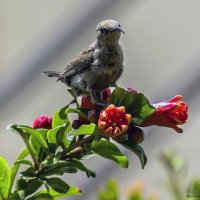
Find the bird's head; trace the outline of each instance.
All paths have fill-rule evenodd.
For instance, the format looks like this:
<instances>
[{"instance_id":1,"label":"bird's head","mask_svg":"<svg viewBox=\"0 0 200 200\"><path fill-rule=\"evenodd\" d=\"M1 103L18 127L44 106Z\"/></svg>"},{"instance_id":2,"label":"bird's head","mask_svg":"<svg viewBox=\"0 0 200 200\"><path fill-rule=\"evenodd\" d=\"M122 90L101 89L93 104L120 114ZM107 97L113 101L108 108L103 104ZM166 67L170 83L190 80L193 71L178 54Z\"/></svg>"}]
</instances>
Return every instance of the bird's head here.
<instances>
[{"instance_id":1,"label":"bird's head","mask_svg":"<svg viewBox=\"0 0 200 200\"><path fill-rule=\"evenodd\" d=\"M109 19L110 20L106 20L102 21L98 24L96 29L97 33L97 39L100 41L110 44L118 42L119 38L120 38L121 32L125 34L123 30L122 30L120 25L118 21L113 20Z\"/></svg>"}]
</instances>

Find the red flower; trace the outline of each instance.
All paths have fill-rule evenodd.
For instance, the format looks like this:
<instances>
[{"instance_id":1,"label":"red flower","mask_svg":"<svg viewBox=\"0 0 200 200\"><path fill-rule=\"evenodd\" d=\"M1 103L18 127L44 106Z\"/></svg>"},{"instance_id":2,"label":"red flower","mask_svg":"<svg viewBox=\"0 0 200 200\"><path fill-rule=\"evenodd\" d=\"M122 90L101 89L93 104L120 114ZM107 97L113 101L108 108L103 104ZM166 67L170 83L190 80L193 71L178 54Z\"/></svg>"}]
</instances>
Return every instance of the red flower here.
<instances>
[{"instance_id":1,"label":"red flower","mask_svg":"<svg viewBox=\"0 0 200 200\"><path fill-rule=\"evenodd\" d=\"M47 129L51 129L52 127L52 117L47 115L41 115L35 119L32 126L34 129L38 129L40 128Z\"/></svg>"},{"instance_id":2,"label":"red flower","mask_svg":"<svg viewBox=\"0 0 200 200\"><path fill-rule=\"evenodd\" d=\"M148 126L155 125L168 127L172 128L178 132L178 133L182 133L183 131L182 129L177 126L178 125L180 125L185 124L188 117L187 110L188 112L188 107L187 103L183 101L178 101L183 98L182 97L181 95L178 95L173 98L165 102L162 102L157 104L153 104L153 105L155 108L156 109L154 113L143 122L142 126Z\"/></svg>"},{"instance_id":3,"label":"red flower","mask_svg":"<svg viewBox=\"0 0 200 200\"><path fill-rule=\"evenodd\" d=\"M120 107L116 107L115 105L111 104L102 112L101 111L100 117L98 121L98 125L99 129L101 129L104 134L105 135L111 137L115 137L127 131L128 127L129 124L131 120L131 116L130 114L126 114L125 109L126 108L122 106Z\"/></svg>"}]
</instances>

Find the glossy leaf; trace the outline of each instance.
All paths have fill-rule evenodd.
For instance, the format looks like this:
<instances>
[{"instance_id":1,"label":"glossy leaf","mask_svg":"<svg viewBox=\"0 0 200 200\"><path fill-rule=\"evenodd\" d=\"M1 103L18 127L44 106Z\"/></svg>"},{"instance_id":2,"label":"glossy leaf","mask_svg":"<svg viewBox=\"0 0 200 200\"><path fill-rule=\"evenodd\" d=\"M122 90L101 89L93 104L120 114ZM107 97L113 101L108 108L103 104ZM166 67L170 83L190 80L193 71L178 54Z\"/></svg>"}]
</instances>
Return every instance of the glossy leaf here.
<instances>
[{"instance_id":1,"label":"glossy leaf","mask_svg":"<svg viewBox=\"0 0 200 200\"><path fill-rule=\"evenodd\" d=\"M112 143L108 141L104 141L102 140L98 142L94 141L91 146L90 149L91 150L95 153L103 157L114 161L120 165L121 166L125 168L129 167L128 166L128 158L120 152L120 151L117 147L117 146Z\"/></svg>"},{"instance_id":2,"label":"glossy leaf","mask_svg":"<svg viewBox=\"0 0 200 200\"><path fill-rule=\"evenodd\" d=\"M17 127L19 126L16 124L11 124L7 126L7 130L13 131L14 132L18 132L16 133L20 134L20 135L23 139L26 135L28 138L28 134L21 129Z\"/></svg>"},{"instance_id":3,"label":"glossy leaf","mask_svg":"<svg viewBox=\"0 0 200 200\"><path fill-rule=\"evenodd\" d=\"M9 191L10 181L10 170L8 165L6 161L3 157L0 157L0 199L6 199L7 196Z\"/></svg>"},{"instance_id":4,"label":"glossy leaf","mask_svg":"<svg viewBox=\"0 0 200 200\"><path fill-rule=\"evenodd\" d=\"M12 190L12 187L17 173L21 163L14 163L11 168L10 172L11 178L9 192ZM29 152L27 148L26 148L22 150L18 156L16 160L16 161L23 160L28 154L29 156Z\"/></svg>"},{"instance_id":5,"label":"glossy leaf","mask_svg":"<svg viewBox=\"0 0 200 200\"><path fill-rule=\"evenodd\" d=\"M53 129L64 124L64 122L65 124L67 120L64 118L60 117L59 112L55 112L52 119L52 129Z\"/></svg>"},{"instance_id":6,"label":"glossy leaf","mask_svg":"<svg viewBox=\"0 0 200 200\"><path fill-rule=\"evenodd\" d=\"M61 127L57 133L56 138L58 145L59 146L60 146L64 149L68 148L71 142L71 140L70 142L67 138L67 134L72 130L72 127L70 123L66 123L64 127Z\"/></svg>"},{"instance_id":7,"label":"glossy leaf","mask_svg":"<svg viewBox=\"0 0 200 200\"><path fill-rule=\"evenodd\" d=\"M69 125L69 123L64 123L64 124L55 128L51 129L47 132L47 138L49 145L51 153L55 153L56 150L59 144L58 138L58 134L65 135L65 132L67 128Z\"/></svg>"},{"instance_id":8,"label":"glossy leaf","mask_svg":"<svg viewBox=\"0 0 200 200\"><path fill-rule=\"evenodd\" d=\"M25 170L26 171L20 172L20 176L23 176L25 178L35 178L35 171L33 167L30 167Z\"/></svg>"},{"instance_id":9,"label":"glossy leaf","mask_svg":"<svg viewBox=\"0 0 200 200\"><path fill-rule=\"evenodd\" d=\"M37 129L37 132L41 133L39 134L42 135L42 136L46 141L48 129Z\"/></svg>"},{"instance_id":10,"label":"glossy leaf","mask_svg":"<svg viewBox=\"0 0 200 200\"><path fill-rule=\"evenodd\" d=\"M141 163L142 169L144 169L144 165L145 166L147 162L147 158L145 153L143 149L142 149L140 145L132 143L128 141L123 141L125 142L120 142L121 145L135 153L139 158Z\"/></svg>"},{"instance_id":11,"label":"glossy leaf","mask_svg":"<svg viewBox=\"0 0 200 200\"><path fill-rule=\"evenodd\" d=\"M59 198L59 199L63 197L75 196L76 195L81 195L82 193L80 189L74 186L70 186L69 190L65 193L61 193L54 191L56 190L50 189L47 191L48 190L43 190L36 194L35 196L44 194L48 194L52 196L52 197L56 199ZM30 200L38 200L35 198L33 199L27 199Z\"/></svg>"},{"instance_id":12,"label":"glossy leaf","mask_svg":"<svg viewBox=\"0 0 200 200\"><path fill-rule=\"evenodd\" d=\"M41 187L43 183L37 179L33 180L29 180L27 183L26 196L30 195L34 193Z\"/></svg>"},{"instance_id":13,"label":"glossy leaf","mask_svg":"<svg viewBox=\"0 0 200 200\"><path fill-rule=\"evenodd\" d=\"M133 101L136 94L134 94L131 92L129 92L122 88L118 87L116 88L115 89L111 95L110 100L110 104L114 104L116 106L123 106L125 107L127 112L129 112L129 108L131 105Z\"/></svg>"},{"instance_id":14,"label":"glossy leaf","mask_svg":"<svg viewBox=\"0 0 200 200\"><path fill-rule=\"evenodd\" d=\"M155 109L149 102L147 98L142 93L139 93L135 96L134 100L131 105L131 109L132 120L134 124L139 126L144 120L146 118L154 113Z\"/></svg>"},{"instance_id":15,"label":"glossy leaf","mask_svg":"<svg viewBox=\"0 0 200 200\"><path fill-rule=\"evenodd\" d=\"M85 172L88 177L89 178L90 177L94 177L92 178L96 177L96 173L95 172L91 170L86 167L85 166L84 164L77 159L71 159L69 162L71 165L75 167L81 171Z\"/></svg>"},{"instance_id":16,"label":"glossy leaf","mask_svg":"<svg viewBox=\"0 0 200 200\"><path fill-rule=\"evenodd\" d=\"M62 162L54 164L46 169L42 174L42 176L49 176L57 174L58 175L63 175L65 173L76 173L77 171L77 170L72 164L71 165L69 161L64 161L66 162Z\"/></svg>"},{"instance_id":17,"label":"glossy leaf","mask_svg":"<svg viewBox=\"0 0 200 200\"><path fill-rule=\"evenodd\" d=\"M41 147L45 149L48 149L48 146L44 138L43 137L37 130L30 127L26 126L19 125L18 128L26 132L30 135L31 135L34 141L40 144Z\"/></svg>"},{"instance_id":18,"label":"glossy leaf","mask_svg":"<svg viewBox=\"0 0 200 200\"><path fill-rule=\"evenodd\" d=\"M24 200L25 199L25 195L23 190L19 190L21 191L16 191L12 194L9 196L9 200Z\"/></svg>"},{"instance_id":19,"label":"glossy leaf","mask_svg":"<svg viewBox=\"0 0 200 200\"><path fill-rule=\"evenodd\" d=\"M17 164L22 164L26 165L33 166L32 162L28 160L17 160L17 162L16 160L14 164L16 165Z\"/></svg>"},{"instance_id":20,"label":"glossy leaf","mask_svg":"<svg viewBox=\"0 0 200 200\"><path fill-rule=\"evenodd\" d=\"M69 190L70 186L61 179L56 177L57 178L50 178L46 179L46 183L54 190L57 192L61 193L65 193Z\"/></svg>"},{"instance_id":21,"label":"glossy leaf","mask_svg":"<svg viewBox=\"0 0 200 200\"><path fill-rule=\"evenodd\" d=\"M47 193L45 194L36 194L26 200L53 200L55 199L51 196L53 195L51 195Z\"/></svg>"},{"instance_id":22,"label":"glossy leaf","mask_svg":"<svg viewBox=\"0 0 200 200\"><path fill-rule=\"evenodd\" d=\"M115 106L119 106L121 101L122 97L127 93L126 90L122 89L124 88L117 87L117 89L116 87L110 96L109 99L109 104L114 104Z\"/></svg>"},{"instance_id":23,"label":"glossy leaf","mask_svg":"<svg viewBox=\"0 0 200 200\"><path fill-rule=\"evenodd\" d=\"M30 195L34 193L41 187L43 183L40 180L36 179L29 179L27 180L23 178L24 179L18 179L18 181L16 183L16 189L19 191L24 191L25 196L26 196Z\"/></svg>"},{"instance_id":24,"label":"glossy leaf","mask_svg":"<svg viewBox=\"0 0 200 200\"><path fill-rule=\"evenodd\" d=\"M96 124L91 123L88 125L84 125L80 126L80 128L75 131L75 134L76 136L81 135L86 135L99 134L101 133Z\"/></svg>"}]
</instances>

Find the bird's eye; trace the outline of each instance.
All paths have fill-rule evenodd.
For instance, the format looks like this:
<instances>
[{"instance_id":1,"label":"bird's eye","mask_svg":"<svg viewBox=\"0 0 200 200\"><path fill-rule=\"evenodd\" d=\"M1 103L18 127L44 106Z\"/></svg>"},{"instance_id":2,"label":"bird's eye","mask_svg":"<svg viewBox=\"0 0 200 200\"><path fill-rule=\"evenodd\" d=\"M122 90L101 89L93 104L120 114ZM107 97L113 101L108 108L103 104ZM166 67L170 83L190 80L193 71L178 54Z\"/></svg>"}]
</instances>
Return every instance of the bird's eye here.
<instances>
[{"instance_id":1,"label":"bird's eye","mask_svg":"<svg viewBox=\"0 0 200 200\"><path fill-rule=\"evenodd\" d=\"M106 34L107 32L108 31L104 28L101 28L100 30L101 34Z\"/></svg>"}]
</instances>

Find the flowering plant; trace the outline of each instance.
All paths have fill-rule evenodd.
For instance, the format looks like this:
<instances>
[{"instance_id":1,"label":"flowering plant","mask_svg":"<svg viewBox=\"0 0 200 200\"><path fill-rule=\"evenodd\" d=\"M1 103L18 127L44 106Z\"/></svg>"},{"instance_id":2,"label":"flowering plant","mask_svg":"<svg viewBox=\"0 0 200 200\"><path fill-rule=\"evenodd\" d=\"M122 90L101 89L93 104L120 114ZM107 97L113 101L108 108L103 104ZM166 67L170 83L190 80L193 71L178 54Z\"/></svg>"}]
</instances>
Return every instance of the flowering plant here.
<instances>
[{"instance_id":1,"label":"flowering plant","mask_svg":"<svg viewBox=\"0 0 200 200\"><path fill-rule=\"evenodd\" d=\"M98 155L104 158L114 161L122 167L128 168L128 159L117 147L116 142L136 154L140 160L142 168L146 165L147 159L145 152L139 144L144 140L144 131L140 128L144 126L156 125L174 128L176 131L181 132L177 125L185 124L187 117L187 103L180 101L180 96L177 96L171 100L161 104L151 104L144 94L138 93L130 88L126 90L117 86L112 93L107 88L103 93L102 102L97 105L93 105L89 96L82 97L80 106L72 91L68 90L74 98L70 103L56 112L52 116L42 115L35 120L32 127L24 125L12 124L8 126L9 130L16 132L20 135L26 146L21 152L10 169L7 162L0 156L0 200L26 200L53 199L75 195L79 195L83 192L77 187L71 186L59 177L66 173L75 173L79 171L85 172L88 178L96 176L96 173L85 166L82 161L93 155ZM16 179L20 165L28 166L20 172L20 177ZM77 119L73 120L69 117L71 113L77 114ZM42 185L46 189L41 189Z\"/></svg>"}]
</instances>

